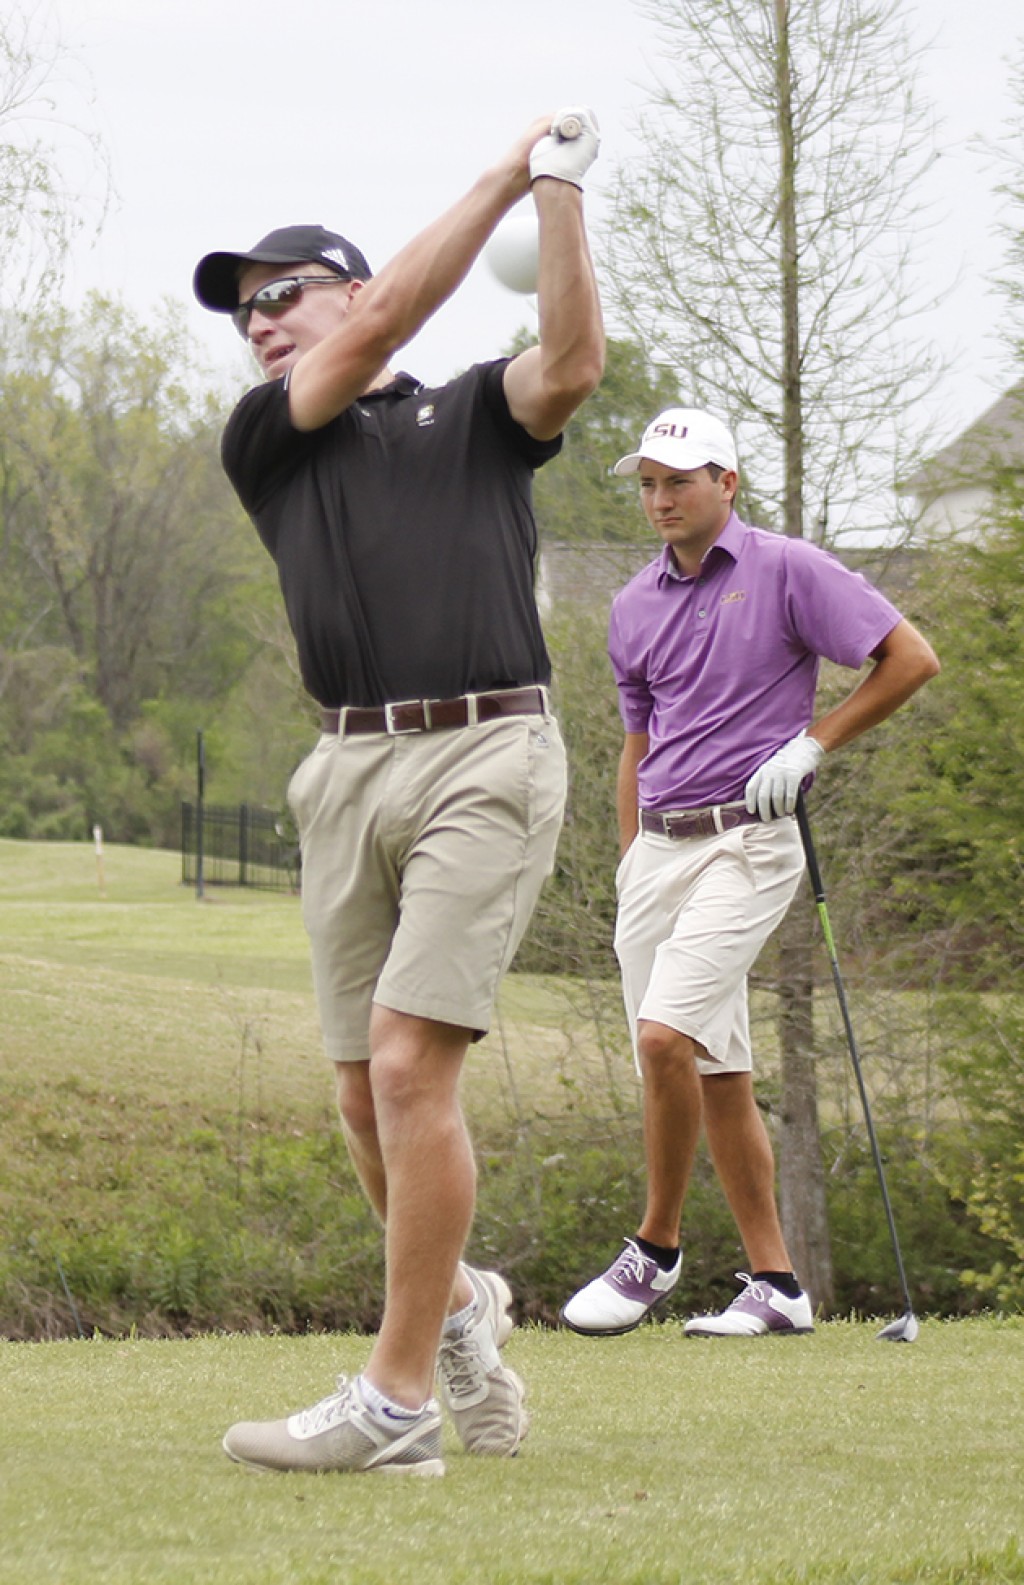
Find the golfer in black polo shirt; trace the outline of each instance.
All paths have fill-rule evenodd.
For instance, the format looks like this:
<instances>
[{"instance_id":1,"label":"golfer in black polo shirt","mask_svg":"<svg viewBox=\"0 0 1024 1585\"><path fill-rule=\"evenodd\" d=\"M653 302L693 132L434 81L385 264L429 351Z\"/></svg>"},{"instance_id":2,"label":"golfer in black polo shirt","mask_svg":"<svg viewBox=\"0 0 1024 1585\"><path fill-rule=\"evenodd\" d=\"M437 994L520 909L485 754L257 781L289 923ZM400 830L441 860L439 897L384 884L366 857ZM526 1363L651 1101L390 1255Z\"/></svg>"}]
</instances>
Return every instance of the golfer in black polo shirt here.
<instances>
[{"instance_id":1,"label":"golfer in black polo shirt","mask_svg":"<svg viewBox=\"0 0 1024 1585\"><path fill-rule=\"evenodd\" d=\"M551 130L567 112L535 122L453 207L373 277L362 253L344 238L314 225L275 230L248 252L207 254L196 269L195 292L205 307L232 314L267 379L235 408L223 438L224 467L275 560L306 686L323 708L323 734L288 789L302 838L303 904L325 1045L335 1067L343 1129L362 1185L386 1228L387 1288L382 1324L363 1372L317 1405L282 1420L234 1425L223 1442L231 1458L266 1469L444 1473L434 1381L468 1452L513 1455L526 1431L522 1384L498 1355L512 1328L510 1290L501 1276L460 1262L474 1211L475 1165L456 1090L468 1044L488 1029L495 994L552 865L566 791L564 753L548 700L549 665L533 595L532 472L559 451L562 427L600 380L604 349L599 302L585 234L581 182L599 147L593 115L575 110L583 130L568 141ZM502 216L531 188L539 220L539 344L515 358L477 365L442 387L426 389L388 362L459 285Z\"/></svg>"}]
</instances>

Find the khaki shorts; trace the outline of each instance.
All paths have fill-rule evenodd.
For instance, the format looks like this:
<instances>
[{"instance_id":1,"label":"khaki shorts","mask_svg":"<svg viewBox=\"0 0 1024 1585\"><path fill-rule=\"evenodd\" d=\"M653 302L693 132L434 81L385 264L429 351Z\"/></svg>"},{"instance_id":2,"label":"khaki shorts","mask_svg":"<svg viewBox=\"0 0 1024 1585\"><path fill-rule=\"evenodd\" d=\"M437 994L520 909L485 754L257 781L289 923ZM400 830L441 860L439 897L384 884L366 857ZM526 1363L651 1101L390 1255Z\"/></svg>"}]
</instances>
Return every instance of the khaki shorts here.
<instances>
[{"instance_id":1,"label":"khaki shorts","mask_svg":"<svg viewBox=\"0 0 1024 1585\"><path fill-rule=\"evenodd\" d=\"M718 835L681 840L641 832L621 861L616 877L619 905L614 944L622 973L624 1002L635 1050L638 1020L657 1021L695 1040L707 1054L697 1061L701 1073L750 1071L752 1064L746 978L761 950L786 913L803 873L804 857L795 818L787 817L769 823L746 825Z\"/></svg>"},{"instance_id":2,"label":"khaki shorts","mask_svg":"<svg viewBox=\"0 0 1024 1585\"><path fill-rule=\"evenodd\" d=\"M482 1033L488 1029L498 985L525 931L544 880L551 873L566 797L565 755L557 723L551 716L521 716L458 729L400 735L323 736L289 783L288 800L301 834L303 918L311 940L314 984L327 1055L336 1062L368 1059L371 1003Z\"/></svg>"}]
</instances>

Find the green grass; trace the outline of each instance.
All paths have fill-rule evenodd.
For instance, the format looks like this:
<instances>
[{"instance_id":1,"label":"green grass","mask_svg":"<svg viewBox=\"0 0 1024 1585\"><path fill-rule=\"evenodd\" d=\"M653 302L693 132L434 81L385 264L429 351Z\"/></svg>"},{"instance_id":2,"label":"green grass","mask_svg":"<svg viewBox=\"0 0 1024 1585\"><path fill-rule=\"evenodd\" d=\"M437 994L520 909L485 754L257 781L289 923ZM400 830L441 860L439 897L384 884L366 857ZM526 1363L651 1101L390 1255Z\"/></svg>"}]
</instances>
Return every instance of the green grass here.
<instances>
[{"instance_id":1,"label":"green grass","mask_svg":"<svg viewBox=\"0 0 1024 1585\"><path fill-rule=\"evenodd\" d=\"M312 994L308 944L297 897L235 888L209 889L202 900L181 883L180 857L172 852L108 846L104 858L105 896L99 894L94 853L89 844L0 842L0 1019L4 1033L2 1082L46 1111L63 1094L68 1112L81 1111L67 1091L92 1098L87 1117L70 1117L82 1148L89 1152L89 1132L116 1129L116 1116L96 1117L114 1091L127 1109L153 1108L143 1125L162 1146L199 1128L232 1126L240 1112L250 1129L269 1119L282 1130L322 1129L335 1110ZM588 1067L603 1063L585 1026L590 994L542 977L514 975L502 989L499 1015L489 1037L471 1049L466 1065L465 1104L472 1121L515 1115L518 1106L560 1113L586 1090ZM616 1050L614 1079L629 1105L637 1101L616 987L603 987L602 1004L611 1008ZM0 1152L7 1141L0 1115Z\"/></svg>"},{"instance_id":2,"label":"green grass","mask_svg":"<svg viewBox=\"0 0 1024 1585\"><path fill-rule=\"evenodd\" d=\"M321 1103L326 1079L310 985L309 952L297 897L233 888L208 888L203 901L181 883L180 857L172 852L108 846L104 860L104 896L100 892L91 844L0 842L0 990L11 1066L59 1063L85 1073L107 1064L146 1087L151 1055L164 1089L180 1087L197 1099L223 1092L224 1076L245 1036L261 1038L268 1104L280 1105L286 1093ZM635 1106L638 1094L617 984L593 984L513 973L502 987L497 1019L489 1037L468 1054L465 1091L468 1110L478 1118L516 1105L517 1083L533 1109L548 1113L598 1090L613 1091L623 1106ZM776 1055L774 1000L757 992L751 997L760 1076L771 1081ZM859 1033L865 1058L882 1066L891 1046L912 1056L920 1034L889 1030L864 1016ZM830 1043L823 1106L834 1112L853 1098L842 1038ZM833 1017L828 986L822 996L823 1020Z\"/></svg>"},{"instance_id":3,"label":"green grass","mask_svg":"<svg viewBox=\"0 0 1024 1585\"><path fill-rule=\"evenodd\" d=\"M33 1072L116 1071L143 1088L158 1084L164 1094L179 1085L192 1097L223 1095L223 1079L246 1033L262 1035L268 1103L314 1092L319 1106L327 1083L312 995L308 946L297 897L233 888L208 890L202 901L180 881L180 857L170 852L108 846L104 858L105 895L99 895L95 858L90 844L0 842L0 992L9 1070L23 1064ZM467 1073L492 1096L504 1087L495 1073L506 1045L534 1060L530 1083L539 1078L555 1096L561 1062L579 1054L579 1036L565 1029L574 1005L558 982L535 976L513 976L503 988L500 1017L490 1038L471 1050ZM624 1085L632 1088L628 1063L622 1062ZM309 1074L309 1055L316 1055L316 1072Z\"/></svg>"},{"instance_id":4,"label":"green grass","mask_svg":"<svg viewBox=\"0 0 1024 1585\"><path fill-rule=\"evenodd\" d=\"M694 1344L674 1321L605 1343L529 1328L515 1334L508 1355L527 1380L534 1427L521 1457L510 1463L468 1460L449 1437L444 1482L260 1476L229 1464L218 1443L232 1419L275 1414L312 1402L366 1358L367 1340L351 1334L30 1343L0 1342L0 1585L404 1585L678 1585L692 1581L773 1585L1024 1581L1021 1404L1024 1393L1024 1319L924 1323L914 1346L876 1343L874 1326L831 1322L810 1339ZM307 947L296 898L230 891L195 900L172 853L108 849L102 897L90 845L0 843L0 1258L10 1248L50 1285L31 1297L45 1328L69 1325L54 1256L61 1252L89 1332L88 1282L107 1261L112 1282L186 1287L204 1247L230 1253L212 1235L235 1216L245 1245L237 1279L243 1297L263 1238L285 1268L301 1240L315 1281L379 1288L379 1238L373 1226L347 1221L339 1236L346 1265L318 1264L318 1218L355 1218L311 996ZM506 984L498 1027L470 1055L464 1092L474 1122L597 1115L609 1105L609 1071L587 1020L596 993L609 1020L612 1070L628 1107L635 1094L613 1012L615 987L588 989L517 975ZM576 1224L545 1178L546 1238L565 1223L565 1245L545 1251L557 1264L577 1242ZM507 1238L541 1189L525 1156L522 1182L509 1177ZM595 1136L593 1170L609 1176L616 1127Z\"/></svg>"},{"instance_id":5,"label":"green grass","mask_svg":"<svg viewBox=\"0 0 1024 1585\"><path fill-rule=\"evenodd\" d=\"M61 1337L76 1329L158 1336L209 1327L305 1329L374 1326L380 1290L380 1237L345 1159L312 997L308 946L296 896L211 887L202 902L182 883L177 853L112 846L105 851L102 893L91 843L0 843L0 1335L19 1338ZM617 985L512 974L503 987L495 1026L467 1058L462 1096L482 1163L474 1256L506 1266L528 1315L553 1320L566 1288L606 1258L636 1214L643 1193L638 1099ZM898 1300L874 1184L867 1170L855 1197L842 1182L836 1192L834 1247L843 1308L883 1314ZM927 1296L942 1314L961 1308L958 1270L988 1262L912 1161L892 1182L908 1252L933 1249ZM688 1203L684 1276L667 1309L672 1316L732 1295L731 1272L744 1261L708 1164L700 1159ZM931 1110L937 1105L929 1057L905 1057L906 1079L886 1067L884 1049L913 1050L902 1029L891 1035L877 1018L862 1021L861 1045L871 1072L901 1095L926 1088ZM848 1142L846 1116L857 1115L841 1033L820 1063L822 1116ZM759 1085L771 1097L774 1030L768 997L756 998ZM66 1300L62 1276L68 1279L78 1316ZM822 1016L835 1009L826 986ZM899 1006L913 1024L912 997Z\"/></svg>"},{"instance_id":6,"label":"green grass","mask_svg":"<svg viewBox=\"0 0 1024 1585\"><path fill-rule=\"evenodd\" d=\"M205 1325L373 1324L379 1286L379 1232L365 1208L340 1144L330 1071L323 1055L311 986L309 949L296 896L213 888L201 902L180 880L180 859L173 852L107 847L101 893L91 844L0 842L0 1332L18 1338L63 1335L76 1324L60 1280L63 1267L85 1329L117 1334L135 1323L148 1336ZM588 1070L603 1060L559 983L518 976L508 981L494 1033L470 1051L463 1090L473 1132L507 1139L537 1126L537 1120L607 1107L608 1086L588 1084ZM624 1048L616 1052L617 1080L633 1107L637 1093Z\"/></svg>"},{"instance_id":7,"label":"green grass","mask_svg":"<svg viewBox=\"0 0 1024 1585\"><path fill-rule=\"evenodd\" d=\"M259 1338L210 1337L178 1342L0 1344L4 1477L0 1487L0 1580L3 1585L378 1585L680 1585L685 1582L854 1585L1024 1581L1020 1544L1024 1463L1019 1406L1024 1396L1024 1321L925 1322L914 1346L878 1343L869 1326L832 1322L807 1339L696 1343L672 1322L604 1343L530 1328L513 1336L507 1355L527 1380L534 1424L515 1461L470 1459L446 1429L444 1481L261 1475L230 1464L218 1444L228 1422L298 1408L330 1389L334 1372L358 1370L367 1344L356 1337Z\"/></svg>"}]
</instances>

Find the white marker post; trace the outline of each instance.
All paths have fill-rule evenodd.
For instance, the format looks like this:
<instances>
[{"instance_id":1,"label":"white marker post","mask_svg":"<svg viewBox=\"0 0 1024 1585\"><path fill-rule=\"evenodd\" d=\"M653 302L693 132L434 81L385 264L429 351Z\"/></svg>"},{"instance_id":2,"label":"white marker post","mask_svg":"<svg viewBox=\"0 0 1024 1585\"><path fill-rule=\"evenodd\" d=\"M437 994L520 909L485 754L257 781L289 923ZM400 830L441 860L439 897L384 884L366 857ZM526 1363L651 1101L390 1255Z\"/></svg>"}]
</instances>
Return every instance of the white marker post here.
<instances>
[{"instance_id":1,"label":"white marker post","mask_svg":"<svg viewBox=\"0 0 1024 1585\"><path fill-rule=\"evenodd\" d=\"M97 878L100 897L106 898L103 847L103 834L102 827L98 824L94 824L93 831L97 869Z\"/></svg>"}]
</instances>

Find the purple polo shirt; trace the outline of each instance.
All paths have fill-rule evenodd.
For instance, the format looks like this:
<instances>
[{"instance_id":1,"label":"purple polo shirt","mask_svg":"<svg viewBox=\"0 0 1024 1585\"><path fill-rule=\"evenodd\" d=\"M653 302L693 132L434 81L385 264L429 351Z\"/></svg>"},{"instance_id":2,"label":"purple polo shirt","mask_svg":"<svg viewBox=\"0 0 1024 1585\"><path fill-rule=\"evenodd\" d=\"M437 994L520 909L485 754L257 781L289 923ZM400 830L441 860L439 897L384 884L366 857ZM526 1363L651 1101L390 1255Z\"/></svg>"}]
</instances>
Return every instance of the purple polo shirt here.
<instances>
[{"instance_id":1,"label":"purple polo shirt","mask_svg":"<svg viewBox=\"0 0 1024 1585\"><path fill-rule=\"evenodd\" d=\"M834 556L803 540L747 526L733 513L694 577L681 576L669 547L615 596L610 613L609 652L618 686L620 711L627 733L649 733L650 748L638 771L639 806L654 810L698 808L741 799L748 778L772 753L812 722L820 657L857 670L902 618L894 606L861 575L847 570Z\"/></svg>"}]
</instances>

